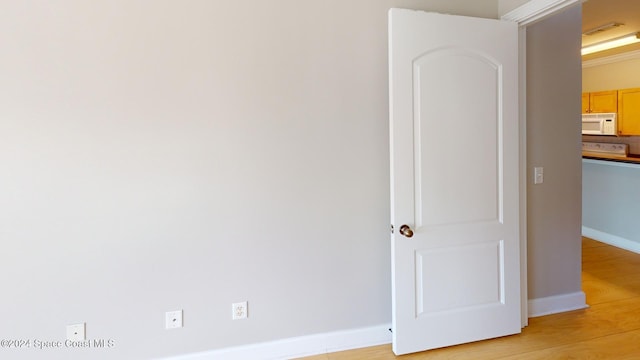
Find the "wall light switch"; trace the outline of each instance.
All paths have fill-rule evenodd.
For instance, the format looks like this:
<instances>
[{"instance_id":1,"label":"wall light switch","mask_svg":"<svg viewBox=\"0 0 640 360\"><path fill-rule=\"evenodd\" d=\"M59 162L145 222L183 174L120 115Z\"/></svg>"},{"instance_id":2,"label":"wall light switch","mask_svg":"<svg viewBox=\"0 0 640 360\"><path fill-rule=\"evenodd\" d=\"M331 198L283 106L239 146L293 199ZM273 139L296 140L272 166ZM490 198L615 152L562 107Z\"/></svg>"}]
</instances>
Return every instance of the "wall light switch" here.
<instances>
[{"instance_id":1,"label":"wall light switch","mask_svg":"<svg viewBox=\"0 0 640 360\"><path fill-rule=\"evenodd\" d=\"M534 170L534 184L542 184L544 180L543 167L535 167Z\"/></svg>"}]
</instances>

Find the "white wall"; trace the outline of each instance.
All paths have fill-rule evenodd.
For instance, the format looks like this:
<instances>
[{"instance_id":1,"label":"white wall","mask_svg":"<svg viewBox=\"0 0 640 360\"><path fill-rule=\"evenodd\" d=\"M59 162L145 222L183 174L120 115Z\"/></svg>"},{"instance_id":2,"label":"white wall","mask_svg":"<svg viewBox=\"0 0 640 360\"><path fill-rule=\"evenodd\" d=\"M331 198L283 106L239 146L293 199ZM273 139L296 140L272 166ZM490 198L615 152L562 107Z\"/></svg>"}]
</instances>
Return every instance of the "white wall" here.
<instances>
[{"instance_id":1,"label":"white wall","mask_svg":"<svg viewBox=\"0 0 640 360\"><path fill-rule=\"evenodd\" d=\"M574 7L527 28L527 111L528 215L529 299L537 299L572 293L579 293L581 288L581 126L580 110L581 74L580 44L581 40L581 6ZM544 167L544 184L533 185L533 169L536 165Z\"/></svg>"},{"instance_id":2,"label":"white wall","mask_svg":"<svg viewBox=\"0 0 640 360\"><path fill-rule=\"evenodd\" d=\"M388 201L387 8L397 6L492 18L498 17L496 0L405 0L242 1L60 0L54 2L2 0L0 15L0 234L4 247L0 256L0 271L5 275L0 306L3 316L0 338L63 340L66 324L86 322L89 339L115 339L114 348L40 351L2 349L2 357L63 359L98 358L138 359L173 355L390 322L389 216ZM185 328L164 331L164 311L184 309ZM231 322L230 303L248 299L250 319ZM552 183L554 169L546 174Z\"/></svg>"}]
</instances>

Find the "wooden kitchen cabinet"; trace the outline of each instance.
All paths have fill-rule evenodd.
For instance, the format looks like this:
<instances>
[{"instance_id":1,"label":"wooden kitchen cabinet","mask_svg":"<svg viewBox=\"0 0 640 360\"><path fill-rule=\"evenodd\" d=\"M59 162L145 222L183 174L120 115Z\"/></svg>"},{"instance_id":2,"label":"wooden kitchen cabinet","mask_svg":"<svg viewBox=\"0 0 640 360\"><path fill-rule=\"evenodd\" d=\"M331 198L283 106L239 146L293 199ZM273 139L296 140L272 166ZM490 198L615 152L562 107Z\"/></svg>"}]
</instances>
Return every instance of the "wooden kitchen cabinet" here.
<instances>
[{"instance_id":1,"label":"wooden kitchen cabinet","mask_svg":"<svg viewBox=\"0 0 640 360\"><path fill-rule=\"evenodd\" d=\"M582 93L582 113L614 113L618 112L618 90L612 90L610 91L605 91L586 93Z\"/></svg>"},{"instance_id":2,"label":"wooden kitchen cabinet","mask_svg":"<svg viewBox=\"0 0 640 360\"><path fill-rule=\"evenodd\" d=\"M590 93L582 93L582 113L588 113L590 109Z\"/></svg>"},{"instance_id":3,"label":"wooden kitchen cabinet","mask_svg":"<svg viewBox=\"0 0 640 360\"><path fill-rule=\"evenodd\" d=\"M618 135L640 135L640 88L622 89L618 91Z\"/></svg>"}]
</instances>

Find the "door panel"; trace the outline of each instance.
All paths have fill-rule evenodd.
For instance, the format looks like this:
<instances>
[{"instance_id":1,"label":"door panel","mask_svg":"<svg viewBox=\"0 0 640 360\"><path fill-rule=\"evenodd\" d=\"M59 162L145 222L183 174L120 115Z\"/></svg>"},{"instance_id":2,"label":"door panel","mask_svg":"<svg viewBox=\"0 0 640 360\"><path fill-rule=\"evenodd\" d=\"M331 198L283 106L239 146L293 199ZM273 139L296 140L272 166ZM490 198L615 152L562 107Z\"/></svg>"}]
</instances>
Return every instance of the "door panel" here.
<instances>
[{"instance_id":1,"label":"door panel","mask_svg":"<svg viewBox=\"0 0 640 360\"><path fill-rule=\"evenodd\" d=\"M393 348L397 355L521 332L520 279L518 161L517 24L502 21L445 15L393 8L389 13L390 47L391 222L397 230L405 224L413 228L413 237L408 237L396 232L392 234Z\"/></svg>"},{"instance_id":2,"label":"door panel","mask_svg":"<svg viewBox=\"0 0 640 360\"><path fill-rule=\"evenodd\" d=\"M618 112L618 95L616 90L611 91L606 91L596 92L590 93L590 112L597 113L614 113Z\"/></svg>"},{"instance_id":3,"label":"door panel","mask_svg":"<svg viewBox=\"0 0 640 360\"><path fill-rule=\"evenodd\" d=\"M414 113L416 136L415 143L416 173L421 177L415 180L420 198L416 200L416 226L494 220L498 220L499 192L499 156L497 148L501 117L497 95L502 89L499 81L501 74L500 67L484 55L461 49L440 49L421 56L414 63L414 103L416 107ZM448 160L435 174L428 165L436 163L444 151ZM460 106L461 99L474 99L473 106ZM467 153L467 147L456 146L460 143L473 144L474 153ZM469 119L469 121L443 121L443 119ZM479 82L469 82L470 78L477 78Z\"/></svg>"},{"instance_id":4,"label":"door panel","mask_svg":"<svg viewBox=\"0 0 640 360\"><path fill-rule=\"evenodd\" d=\"M640 135L640 88L631 88L631 89L618 90L619 103L618 122L618 135Z\"/></svg>"},{"instance_id":5,"label":"door panel","mask_svg":"<svg viewBox=\"0 0 640 360\"><path fill-rule=\"evenodd\" d=\"M417 316L441 315L448 311L470 310L475 307L492 306L501 306L504 302L504 282L502 282L504 245L504 241L498 241L445 248L421 249L416 251ZM445 276L440 275L443 271L449 275Z\"/></svg>"}]
</instances>

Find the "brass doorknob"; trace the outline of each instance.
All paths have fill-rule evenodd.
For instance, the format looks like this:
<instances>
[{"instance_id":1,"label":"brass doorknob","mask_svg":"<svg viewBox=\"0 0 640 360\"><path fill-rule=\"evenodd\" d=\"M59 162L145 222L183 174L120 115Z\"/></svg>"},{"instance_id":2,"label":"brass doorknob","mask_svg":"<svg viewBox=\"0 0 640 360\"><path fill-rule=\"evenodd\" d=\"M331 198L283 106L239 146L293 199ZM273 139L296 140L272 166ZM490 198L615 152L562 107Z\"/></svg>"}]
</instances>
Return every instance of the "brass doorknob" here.
<instances>
[{"instance_id":1,"label":"brass doorknob","mask_svg":"<svg viewBox=\"0 0 640 360\"><path fill-rule=\"evenodd\" d=\"M412 229L407 225L405 224L406 225L402 225L399 230L400 234L408 238L410 238L412 237L414 233Z\"/></svg>"}]
</instances>

